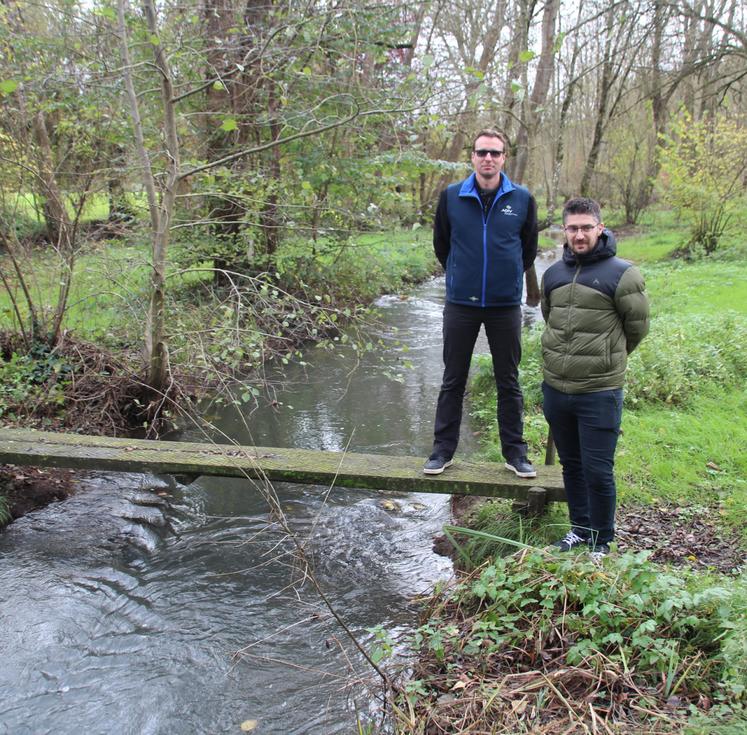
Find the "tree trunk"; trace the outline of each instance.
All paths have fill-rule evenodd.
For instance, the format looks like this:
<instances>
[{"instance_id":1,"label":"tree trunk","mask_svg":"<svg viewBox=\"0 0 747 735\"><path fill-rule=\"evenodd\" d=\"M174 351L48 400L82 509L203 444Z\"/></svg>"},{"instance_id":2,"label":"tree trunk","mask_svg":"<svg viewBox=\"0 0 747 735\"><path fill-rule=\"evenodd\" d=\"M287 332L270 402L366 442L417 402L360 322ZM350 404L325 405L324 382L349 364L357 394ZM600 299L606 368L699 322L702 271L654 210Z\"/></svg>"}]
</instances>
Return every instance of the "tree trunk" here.
<instances>
[{"instance_id":1,"label":"tree trunk","mask_svg":"<svg viewBox=\"0 0 747 735\"><path fill-rule=\"evenodd\" d=\"M62 271L60 275L58 296L53 321L46 340L50 347L56 345L60 338L62 322L66 308L73 274L75 256L73 226L68 216L63 197L58 185L53 164L53 156L44 114L40 110L34 117L33 122L34 132L39 153L39 171L41 175L44 192L45 212L48 234L61 259Z\"/></svg>"},{"instance_id":2,"label":"tree trunk","mask_svg":"<svg viewBox=\"0 0 747 735\"><path fill-rule=\"evenodd\" d=\"M168 160L167 173L159 205L153 173L145 143L137 96L133 81L125 15L125 0L118 0L118 15L121 49L126 85L135 135L137 151L140 159L151 219L152 252L150 300L146 321L145 344L145 354L147 365L146 381L154 396L152 401L160 401L167 386L168 368L168 353L165 334L165 272L170 224L176 196L176 188L179 172L179 153L171 76L166 58L160 45L154 45L155 65L160 74L163 111L163 129ZM153 38L158 39L156 13L151 0L143 0L143 8L149 30ZM154 408L149 413L156 414L158 409Z\"/></svg>"},{"instance_id":3,"label":"tree trunk","mask_svg":"<svg viewBox=\"0 0 747 735\"><path fill-rule=\"evenodd\" d=\"M543 14L541 34L542 45L532 92L525 109L525 114L520 126L516 141L515 163L512 172L517 182L524 182L529 159L529 141L533 140L540 125L542 116L541 109L545 104L555 66L555 28L561 0L547 0Z\"/></svg>"},{"instance_id":4,"label":"tree trunk","mask_svg":"<svg viewBox=\"0 0 747 735\"><path fill-rule=\"evenodd\" d=\"M155 66L160 73L162 102L164 116L163 127L167 161L167 173L162 195L158 227L153 236L151 291L149 315L149 331L146 338L146 348L149 359L147 383L155 393L162 395L167 388L168 364L168 355L165 332L165 273L170 232L170 226L175 204L180 168L180 155L177 131L172 77L166 56L160 44L153 44ZM151 36L158 38L158 28L156 10L152 0L143 0L143 9Z\"/></svg>"},{"instance_id":5,"label":"tree trunk","mask_svg":"<svg viewBox=\"0 0 747 735\"><path fill-rule=\"evenodd\" d=\"M561 173L565 155L564 139L568 115L573 99L573 95L579 81L576 75L576 66L580 51L580 34L575 32L573 49L568 72L568 81L563 98L559 115L558 126L552 173L548 195L548 211L545 223L548 227L554 220L558 202L558 197ZM583 0L579 4L576 26L578 26L584 9L584 4Z\"/></svg>"}]
</instances>

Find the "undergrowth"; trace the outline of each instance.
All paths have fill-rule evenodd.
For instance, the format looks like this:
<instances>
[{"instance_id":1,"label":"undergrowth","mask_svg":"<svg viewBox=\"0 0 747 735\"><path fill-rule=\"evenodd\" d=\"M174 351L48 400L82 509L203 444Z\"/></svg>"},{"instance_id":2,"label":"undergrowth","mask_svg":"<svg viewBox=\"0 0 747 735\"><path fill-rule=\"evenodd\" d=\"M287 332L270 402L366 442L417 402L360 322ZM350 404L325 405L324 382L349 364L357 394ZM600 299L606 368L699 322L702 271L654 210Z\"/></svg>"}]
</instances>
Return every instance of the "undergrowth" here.
<instances>
[{"instance_id":1,"label":"undergrowth","mask_svg":"<svg viewBox=\"0 0 747 735\"><path fill-rule=\"evenodd\" d=\"M427 623L418 629L414 643L419 659L397 705L400 733L467 732L479 725L480 731L515 733L556 733L590 729L608 732L681 732L687 717L719 707L737 718L743 710L747 672L747 579L743 576L724 586L670 573L648 561L645 553L610 556L599 566L586 555L556 555L529 546L508 557L493 560L433 602Z\"/></svg>"},{"instance_id":2,"label":"undergrowth","mask_svg":"<svg viewBox=\"0 0 747 735\"><path fill-rule=\"evenodd\" d=\"M91 434L119 435L130 428L143 407L139 399L145 391L134 369L135 357L123 355L118 358L88 343L77 341L68 335L53 349L43 344L35 343L27 350L17 335L5 332L0 335L0 424L18 427L57 430L82 431Z\"/></svg>"},{"instance_id":3,"label":"undergrowth","mask_svg":"<svg viewBox=\"0 0 747 735\"><path fill-rule=\"evenodd\" d=\"M747 319L735 314L684 316L663 315L652 320L650 332L629 359L624 389L627 408L641 404L683 405L707 384L722 386L739 384L747 380L747 352L742 348L747 342ZM543 326L538 325L524 334L520 375L526 406L530 411L541 405L542 358L540 342ZM471 385L471 413L484 422L494 419L495 391L490 356L480 355L475 359L476 369Z\"/></svg>"}]
</instances>

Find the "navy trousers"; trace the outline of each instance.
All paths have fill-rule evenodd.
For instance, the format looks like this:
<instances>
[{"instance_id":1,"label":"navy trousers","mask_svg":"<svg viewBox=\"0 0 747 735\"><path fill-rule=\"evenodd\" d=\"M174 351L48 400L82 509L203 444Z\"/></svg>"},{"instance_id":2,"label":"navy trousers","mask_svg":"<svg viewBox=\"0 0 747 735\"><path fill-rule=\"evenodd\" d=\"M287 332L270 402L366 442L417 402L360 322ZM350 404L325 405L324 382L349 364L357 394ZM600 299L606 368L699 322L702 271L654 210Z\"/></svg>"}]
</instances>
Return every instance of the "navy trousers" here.
<instances>
[{"instance_id":1,"label":"navy trousers","mask_svg":"<svg viewBox=\"0 0 747 735\"><path fill-rule=\"evenodd\" d=\"M619 434L622 415L623 391L619 389L580 394L565 394L543 383L544 413L552 432L562 468L572 530L579 536L592 539L593 543L608 543L614 539L616 495L614 475L614 456Z\"/></svg>"},{"instance_id":2,"label":"navy trousers","mask_svg":"<svg viewBox=\"0 0 747 735\"><path fill-rule=\"evenodd\" d=\"M518 370L521 357L521 338L522 318L520 306L504 307L472 307L446 302L443 314L443 350L444 372L437 405L434 433L433 455L440 455L450 459L454 454L458 445L464 395L474 346L481 326L484 325L491 353L498 397L497 418L503 455L508 461L527 455L527 446L523 439L523 396L519 385Z\"/></svg>"}]
</instances>

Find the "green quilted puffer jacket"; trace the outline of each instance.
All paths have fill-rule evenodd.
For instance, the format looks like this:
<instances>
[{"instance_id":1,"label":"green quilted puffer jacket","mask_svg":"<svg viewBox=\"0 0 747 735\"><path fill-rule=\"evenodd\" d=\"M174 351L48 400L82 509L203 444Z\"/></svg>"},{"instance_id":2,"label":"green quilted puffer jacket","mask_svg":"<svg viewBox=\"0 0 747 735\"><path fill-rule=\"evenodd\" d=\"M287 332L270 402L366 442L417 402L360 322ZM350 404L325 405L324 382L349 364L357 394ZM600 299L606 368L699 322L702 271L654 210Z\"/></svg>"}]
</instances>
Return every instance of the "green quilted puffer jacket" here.
<instances>
[{"instance_id":1,"label":"green quilted puffer jacket","mask_svg":"<svg viewBox=\"0 0 747 735\"><path fill-rule=\"evenodd\" d=\"M628 356L649 331L649 304L642 275L636 267L616 256L616 244L612 232L604 230L594 250L578 257L565 245L562 260L552 265L543 276L541 288L541 309L547 325L541 339L544 367L544 381L560 392L575 394L619 388L623 386Z\"/></svg>"}]
</instances>

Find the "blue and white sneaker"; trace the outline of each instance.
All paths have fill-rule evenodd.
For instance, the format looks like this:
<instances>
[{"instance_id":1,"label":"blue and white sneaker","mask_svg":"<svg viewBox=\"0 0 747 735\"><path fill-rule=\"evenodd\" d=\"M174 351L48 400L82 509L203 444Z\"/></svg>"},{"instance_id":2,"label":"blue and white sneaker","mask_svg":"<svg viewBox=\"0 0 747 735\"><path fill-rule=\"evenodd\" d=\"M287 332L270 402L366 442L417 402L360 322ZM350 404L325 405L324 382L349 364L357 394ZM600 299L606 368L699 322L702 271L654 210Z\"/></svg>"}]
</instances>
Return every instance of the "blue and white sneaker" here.
<instances>
[{"instance_id":1,"label":"blue and white sneaker","mask_svg":"<svg viewBox=\"0 0 747 735\"><path fill-rule=\"evenodd\" d=\"M529 462L526 456L522 456L505 463L505 468L506 468L514 472L519 478L534 478L538 475L533 465Z\"/></svg>"},{"instance_id":2,"label":"blue and white sneaker","mask_svg":"<svg viewBox=\"0 0 747 735\"><path fill-rule=\"evenodd\" d=\"M445 469L453 464L453 460L451 458L447 458L441 455L432 455L427 461L424 466L423 471L424 474L435 475L441 474Z\"/></svg>"}]
</instances>

